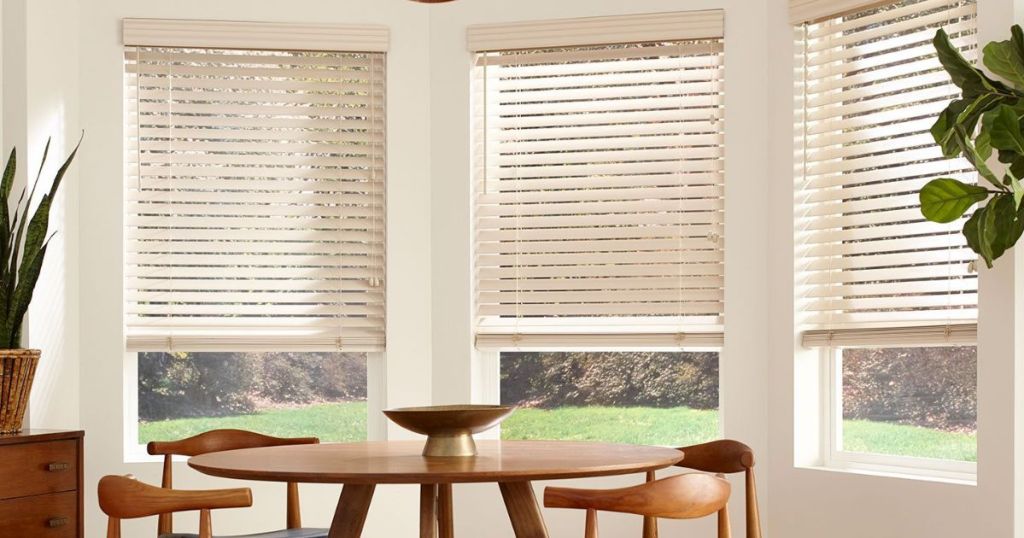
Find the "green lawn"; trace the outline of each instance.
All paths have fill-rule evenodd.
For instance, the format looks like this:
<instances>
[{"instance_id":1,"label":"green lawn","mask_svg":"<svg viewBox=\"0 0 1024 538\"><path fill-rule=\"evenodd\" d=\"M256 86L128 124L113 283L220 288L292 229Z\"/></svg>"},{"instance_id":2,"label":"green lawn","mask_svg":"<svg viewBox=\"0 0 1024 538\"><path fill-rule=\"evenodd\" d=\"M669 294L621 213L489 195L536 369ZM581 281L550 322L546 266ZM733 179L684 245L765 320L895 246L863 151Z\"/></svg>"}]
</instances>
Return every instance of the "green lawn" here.
<instances>
[{"instance_id":1,"label":"green lawn","mask_svg":"<svg viewBox=\"0 0 1024 538\"><path fill-rule=\"evenodd\" d=\"M911 456L973 462L977 461L976 434L954 433L913 426L898 425L860 420L845 420L843 426L844 451L865 452L884 454Z\"/></svg>"},{"instance_id":2,"label":"green lawn","mask_svg":"<svg viewBox=\"0 0 1024 538\"><path fill-rule=\"evenodd\" d=\"M583 407L566 407L548 410L531 408L518 409L502 424L502 439L552 439L579 440L656 445L683 446L713 439L718 436L717 412L712 410L695 410L683 407L662 409L643 408Z\"/></svg>"},{"instance_id":3,"label":"green lawn","mask_svg":"<svg viewBox=\"0 0 1024 538\"><path fill-rule=\"evenodd\" d=\"M718 412L685 408L652 409L648 408L567 407L549 410L528 408L519 409L502 424L502 439L559 439L678 446L698 443L718 437ZM320 404L303 407L267 409L248 415L208 418L191 418L139 423L139 441L179 439L217 428L239 428L280 436L316 435L326 442L360 441L366 437L366 404L362 402ZM844 444L846 450L967 461L977 461L976 440L973 434L950 433L924 428L866 421L844 421Z\"/></svg>"},{"instance_id":4,"label":"green lawn","mask_svg":"<svg viewBox=\"0 0 1024 538\"><path fill-rule=\"evenodd\" d=\"M143 444L153 440L170 440L184 438L213 429L224 428L244 429L281 437L318 436L323 442L341 442L366 440L366 402L322 404L298 407L266 409L247 415L205 418L189 418L139 423L139 442Z\"/></svg>"}]
</instances>

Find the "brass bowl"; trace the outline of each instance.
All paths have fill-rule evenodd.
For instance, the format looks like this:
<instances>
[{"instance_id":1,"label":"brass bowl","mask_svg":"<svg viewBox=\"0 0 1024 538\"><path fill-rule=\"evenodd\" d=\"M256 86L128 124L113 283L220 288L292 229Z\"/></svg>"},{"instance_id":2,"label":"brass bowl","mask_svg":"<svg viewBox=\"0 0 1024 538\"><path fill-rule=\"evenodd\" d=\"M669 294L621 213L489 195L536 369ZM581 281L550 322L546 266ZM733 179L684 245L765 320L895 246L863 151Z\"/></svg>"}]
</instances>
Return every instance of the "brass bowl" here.
<instances>
[{"instance_id":1,"label":"brass bowl","mask_svg":"<svg viewBox=\"0 0 1024 538\"><path fill-rule=\"evenodd\" d=\"M506 418L515 410L515 406L487 405L450 405L442 406L414 407L385 410L384 414L391 420L405 429L428 436L422 455L430 457L459 457L476 456L477 450L472 435L494 427Z\"/></svg>"}]
</instances>

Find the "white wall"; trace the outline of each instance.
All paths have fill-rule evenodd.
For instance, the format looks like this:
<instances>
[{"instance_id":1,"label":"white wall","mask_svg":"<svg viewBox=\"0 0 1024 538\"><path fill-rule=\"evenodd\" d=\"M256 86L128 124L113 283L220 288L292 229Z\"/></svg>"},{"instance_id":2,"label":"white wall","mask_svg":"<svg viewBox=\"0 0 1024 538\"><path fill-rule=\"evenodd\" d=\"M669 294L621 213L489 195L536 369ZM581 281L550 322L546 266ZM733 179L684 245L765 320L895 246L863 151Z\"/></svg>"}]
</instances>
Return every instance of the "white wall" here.
<instances>
[{"instance_id":1,"label":"white wall","mask_svg":"<svg viewBox=\"0 0 1024 538\"><path fill-rule=\"evenodd\" d=\"M1014 375L1024 349L1014 335L1024 303L1023 262L1003 263L997 271L984 274L979 384L979 486L964 486L794 468L794 357L798 352L793 324L792 39L786 16L786 0L519 0L465 0L430 6L402 0L177 0L3 0L3 144L20 146L63 124L61 155L82 127L88 135L59 218L65 240L47 270L47 285L30 315L47 323L29 323L30 342L54 357L41 373L33 400L33 425L86 428L88 536L100 536L103 523L92 491L99 475L130 472L151 483L159 480L158 464L125 464L122 443L125 383L122 319L122 70L120 23L122 17L144 17L384 23L392 28L392 48L389 55L388 316L389 348L384 375L386 406L494 400L494 391L481 390L488 365L472 348L469 93L470 57L465 48L465 28L472 23L714 8L726 9L726 340L721 361L723 434L749 442L760 456L761 501L768 537L908 537L1011 536L1015 493L1024 489L1024 470L1014 466L1024 412L1014 411L1023 402L1014 396ZM497 538L513 535L494 485L456 486L456 522L458 535ZM367 526L367 537L415 536L417 501L414 487L379 487ZM257 511L224 511L214 519L221 534L282 525L283 495L277 486L256 486ZM983 40L1001 39L1024 0L980 0ZM328 525L338 487L304 486L306 524ZM582 534L581 514L561 510L547 514L552 537ZM610 536L638 536L639 521L626 516L602 516L602 529ZM665 523L662 535L711 536L711 523ZM181 465L175 470L181 487L207 487L225 482L200 476ZM156 522L126 523L126 535L149 535ZM579 481L594 486L634 483L637 476ZM194 517L179 517L180 529L194 528ZM734 510L734 528L742 530L742 510ZM406 435L391 427L393 438Z\"/></svg>"},{"instance_id":2,"label":"white wall","mask_svg":"<svg viewBox=\"0 0 1024 538\"><path fill-rule=\"evenodd\" d=\"M78 64L74 52L78 45L78 3L73 0L8 0L3 3L3 34L5 57L3 118L4 144L2 151L5 160L14 145L18 150L18 171L15 194L26 184L27 179L35 177L47 138L53 139L46 167L43 171L39 193L48 189L53 176L78 139ZM28 423L35 428L55 428L76 427L79 421L78 407L79 387L77 264L78 260L78 170L76 166L66 175L64 184L51 210L51 231L58 232L50 244L24 330L22 346L44 349L31 398Z\"/></svg>"}]
</instances>

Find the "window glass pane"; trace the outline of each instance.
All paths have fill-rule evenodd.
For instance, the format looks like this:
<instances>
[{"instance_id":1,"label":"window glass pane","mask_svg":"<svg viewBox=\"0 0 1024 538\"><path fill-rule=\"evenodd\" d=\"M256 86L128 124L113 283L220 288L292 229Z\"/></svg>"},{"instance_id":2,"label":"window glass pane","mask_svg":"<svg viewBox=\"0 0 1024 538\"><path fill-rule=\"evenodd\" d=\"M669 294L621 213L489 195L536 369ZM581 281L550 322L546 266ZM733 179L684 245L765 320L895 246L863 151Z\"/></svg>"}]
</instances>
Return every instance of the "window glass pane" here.
<instances>
[{"instance_id":1,"label":"window glass pane","mask_svg":"<svg viewBox=\"0 0 1024 538\"><path fill-rule=\"evenodd\" d=\"M139 442L179 439L213 429L226 428L244 429L276 436L317 436L323 441L353 441L366 439L367 357L365 353L238 353L203 352L199 353L138 353L138 396Z\"/></svg>"},{"instance_id":2,"label":"window glass pane","mask_svg":"<svg viewBox=\"0 0 1024 538\"><path fill-rule=\"evenodd\" d=\"M884 348L842 349L842 449L847 451L965 461L977 461L977 364L976 347L959 346L955 347Z\"/></svg>"},{"instance_id":3,"label":"window glass pane","mask_svg":"<svg viewBox=\"0 0 1024 538\"><path fill-rule=\"evenodd\" d=\"M585 440L624 443L681 446L708 441L718 437L719 373L717 352L506 352L501 354L501 403L521 406L502 426L502 439Z\"/></svg>"}]
</instances>

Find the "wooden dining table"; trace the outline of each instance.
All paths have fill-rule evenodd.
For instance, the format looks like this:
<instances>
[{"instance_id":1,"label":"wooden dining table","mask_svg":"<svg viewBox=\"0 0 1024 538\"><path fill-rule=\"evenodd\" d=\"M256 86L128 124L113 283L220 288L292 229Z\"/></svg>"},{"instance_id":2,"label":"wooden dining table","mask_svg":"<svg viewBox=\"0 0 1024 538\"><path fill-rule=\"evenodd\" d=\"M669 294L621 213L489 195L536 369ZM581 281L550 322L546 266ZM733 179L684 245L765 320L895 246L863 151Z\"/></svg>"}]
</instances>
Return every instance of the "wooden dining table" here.
<instances>
[{"instance_id":1,"label":"wooden dining table","mask_svg":"<svg viewBox=\"0 0 1024 538\"><path fill-rule=\"evenodd\" d=\"M385 484L420 484L420 538L454 538L452 485L462 483L498 483L516 538L547 538L548 534L531 482L537 480L570 479L646 472L670 466L683 459L683 453L672 448L568 441L478 441L479 454L474 457L425 457L421 455L422 441L378 441L373 442L288 446L246 449L212 453L192 457L187 464L205 474L227 478L259 481L344 484L329 533L329 538L358 538L361 534L376 485Z\"/></svg>"}]
</instances>

